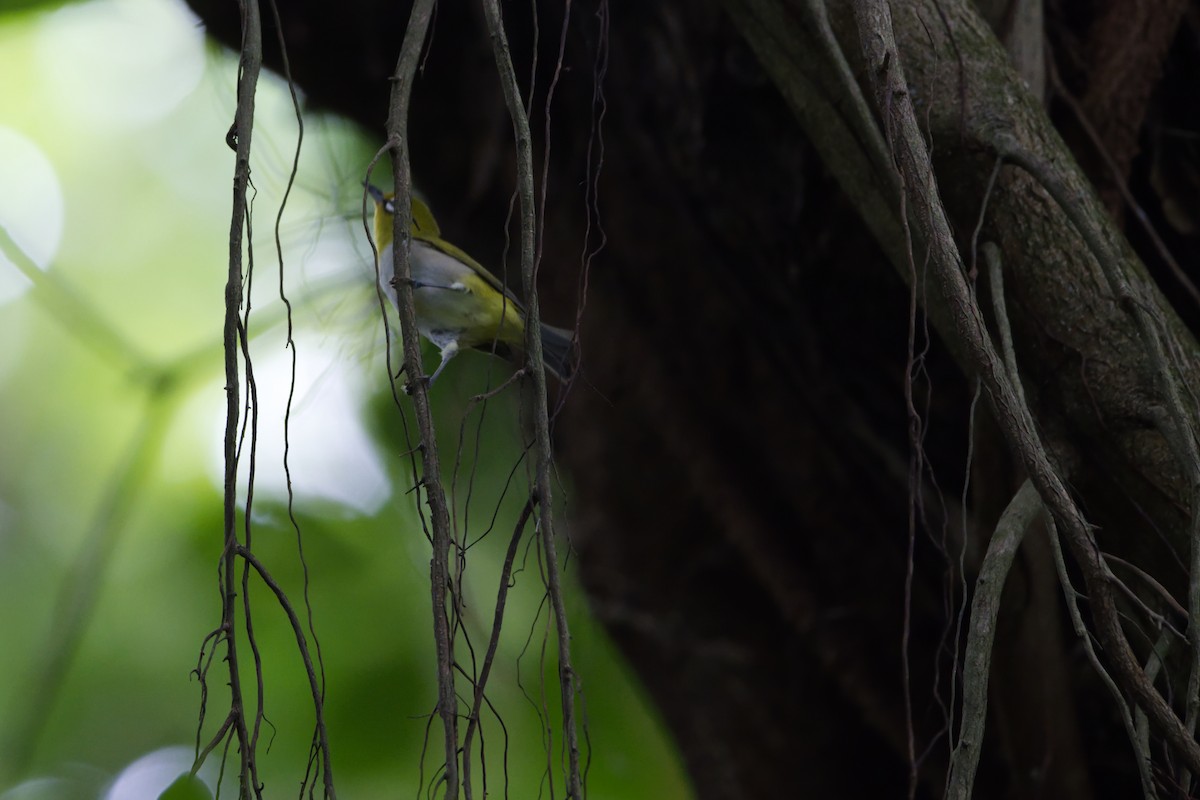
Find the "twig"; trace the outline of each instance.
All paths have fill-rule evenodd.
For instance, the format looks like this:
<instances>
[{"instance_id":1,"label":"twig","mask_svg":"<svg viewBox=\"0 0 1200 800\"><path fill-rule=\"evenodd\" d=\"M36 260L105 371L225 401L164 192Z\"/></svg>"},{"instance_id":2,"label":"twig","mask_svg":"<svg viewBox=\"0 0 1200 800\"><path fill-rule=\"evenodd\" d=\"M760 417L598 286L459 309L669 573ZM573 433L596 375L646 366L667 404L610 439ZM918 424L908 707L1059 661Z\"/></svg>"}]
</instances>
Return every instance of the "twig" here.
<instances>
[{"instance_id":1,"label":"twig","mask_svg":"<svg viewBox=\"0 0 1200 800\"><path fill-rule=\"evenodd\" d=\"M409 102L417 65L432 14L433 0L416 0L412 7L394 74L387 125L389 150L392 158L395 198L393 263L405 368L409 379L421 443L422 475L420 480L431 515L432 536L431 591L437 666L438 708L444 730L445 798L456 800L460 791L458 760L457 708L453 669L453 643L446 604L451 538L448 509L442 484L435 433L428 393L428 381L423 379L419 340L414 310L410 260L411 188L407 127Z\"/></svg>"},{"instance_id":2,"label":"twig","mask_svg":"<svg viewBox=\"0 0 1200 800\"><path fill-rule=\"evenodd\" d=\"M1158 580L1134 564L1126 560L1109 553L1102 553L1103 557L1107 561L1121 566L1131 571L1147 584L1165 603L1169 607L1181 616L1186 619L1188 615L1187 611Z\"/></svg>"}]
</instances>

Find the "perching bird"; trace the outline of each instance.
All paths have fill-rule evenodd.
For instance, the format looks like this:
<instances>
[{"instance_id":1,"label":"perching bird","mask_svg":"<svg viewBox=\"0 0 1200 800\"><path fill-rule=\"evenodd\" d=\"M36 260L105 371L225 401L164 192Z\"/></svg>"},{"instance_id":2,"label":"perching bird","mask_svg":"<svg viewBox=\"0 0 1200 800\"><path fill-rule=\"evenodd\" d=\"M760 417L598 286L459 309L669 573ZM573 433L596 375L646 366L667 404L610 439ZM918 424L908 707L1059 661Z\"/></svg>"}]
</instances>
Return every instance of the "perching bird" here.
<instances>
[{"instance_id":1,"label":"perching bird","mask_svg":"<svg viewBox=\"0 0 1200 800\"><path fill-rule=\"evenodd\" d=\"M414 195L412 201L412 243L410 263L415 315L419 332L441 350L441 362L429 380L431 385L461 348L477 348L503 355L520 364L525 344L525 308L499 280L463 251L441 238L439 228L428 206ZM375 203L374 226L381 284L393 303L397 303L397 293L393 283L393 193L385 193L370 184L366 187ZM572 331L541 324L544 367L561 381L569 377L571 368Z\"/></svg>"}]
</instances>

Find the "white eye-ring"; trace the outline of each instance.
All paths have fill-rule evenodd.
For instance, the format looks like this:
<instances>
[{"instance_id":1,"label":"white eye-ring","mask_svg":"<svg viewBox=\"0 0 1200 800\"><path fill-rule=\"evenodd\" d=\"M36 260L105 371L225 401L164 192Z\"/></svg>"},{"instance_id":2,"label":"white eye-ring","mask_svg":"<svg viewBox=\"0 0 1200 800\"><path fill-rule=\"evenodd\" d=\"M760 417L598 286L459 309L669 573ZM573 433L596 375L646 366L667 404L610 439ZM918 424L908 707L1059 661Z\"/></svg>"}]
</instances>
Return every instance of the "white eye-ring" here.
<instances>
[{"instance_id":1,"label":"white eye-ring","mask_svg":"<svg viewBox=\"0 0 1200 800\"><path fill-rule=\"evenodd\" d=\"M383 207L385 212L389 214L394 214L395 210L394 202L389 199L384 202Z\"/></svg>"}]
</instances>

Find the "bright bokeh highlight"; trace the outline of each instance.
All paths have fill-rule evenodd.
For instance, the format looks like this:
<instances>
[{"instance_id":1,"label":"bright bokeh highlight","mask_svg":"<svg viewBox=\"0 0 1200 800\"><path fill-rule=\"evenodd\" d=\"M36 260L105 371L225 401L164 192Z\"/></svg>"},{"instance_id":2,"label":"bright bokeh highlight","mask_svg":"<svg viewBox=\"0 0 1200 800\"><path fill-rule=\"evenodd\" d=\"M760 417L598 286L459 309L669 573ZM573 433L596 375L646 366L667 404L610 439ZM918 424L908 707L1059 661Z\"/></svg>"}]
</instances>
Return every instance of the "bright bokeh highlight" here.
<instances>
[{"instance_id":1,"label":"bright bokeh highlight","mask_svg":"<svg viewBox=\"0 0 1200 800\"><path fill-rule=\"evenodd\" d=\"M0 188L0 225L38 269L45 270L50 267L61 243L64 223L64 204L61 184L55 169L40 147L31 139L13 128L0 125ZM0 249L0 307L27 291L33 283L4 252Z\"/></svg>"}]
</instances>

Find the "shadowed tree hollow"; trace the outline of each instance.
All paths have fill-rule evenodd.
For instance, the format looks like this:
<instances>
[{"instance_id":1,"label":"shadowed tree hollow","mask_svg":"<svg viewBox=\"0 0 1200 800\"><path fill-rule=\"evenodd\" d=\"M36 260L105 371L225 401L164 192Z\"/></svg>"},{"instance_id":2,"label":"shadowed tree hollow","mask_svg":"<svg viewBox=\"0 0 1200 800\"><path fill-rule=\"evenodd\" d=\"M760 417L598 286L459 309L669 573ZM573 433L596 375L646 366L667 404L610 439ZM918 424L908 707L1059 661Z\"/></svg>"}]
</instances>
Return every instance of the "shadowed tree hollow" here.
<instances>
[{"instance_id":1,"label":"shadowed tree hollow","mask_svg":"<svg viewBox=\"0 0 1200 800\"><path fill-rule=\"evenodd\" d=\"M538 187L545 184L540 280L546 318L573 319L587 276L581 328L582 372L553 428L558 460L575 484L567 505L579 570L596 613L622 648L676 737L700 797L796 796L1185 797L1197 794L1200 666L1200 447L1197 443L1200 297L1191 281L1196 255L1198 12L1186 2L968 0L715 0L657 2L504 3L516 73L529 91ZM511 128L482 13L474 4L439 4L414 87L408 130L414 178L468 252L499 250L516 171ZM302 1L280 8L293 77L311 106L338 112L385 137L389 82L409 11L406 3ZM189 0L216 38L236 47L240 23L232 3ZM280 67L274 32L266 33L266 63ZM587 258L585 230L603 249Z\"/></svg>"}]
</instances>

